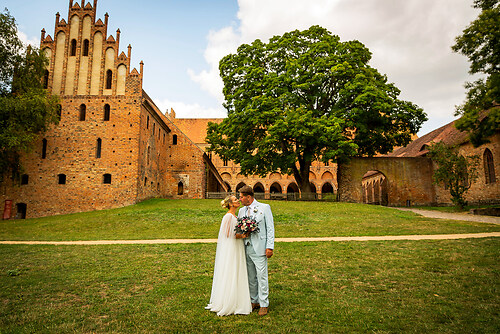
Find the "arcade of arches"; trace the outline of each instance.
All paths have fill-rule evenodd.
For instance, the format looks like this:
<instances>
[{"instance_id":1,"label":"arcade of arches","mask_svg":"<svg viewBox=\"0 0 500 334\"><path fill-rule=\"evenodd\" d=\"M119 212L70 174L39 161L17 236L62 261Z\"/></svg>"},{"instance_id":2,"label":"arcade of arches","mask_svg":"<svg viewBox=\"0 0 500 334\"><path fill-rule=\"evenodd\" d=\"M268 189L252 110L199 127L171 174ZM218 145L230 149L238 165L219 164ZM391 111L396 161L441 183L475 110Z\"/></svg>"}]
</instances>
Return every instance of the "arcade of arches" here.
<instances>
[{"instance_id":1,"label":"arcade of arches","mask_svg":"<svg viewBox=\"0 0 500 334\"><path fill-rule=\"evenodd\" d=\"M228 189L229 192L236 192L243 186L248 185L252 187L256 195L264 198L283 197L292 194L297 195L301 194L299 188L293 176L288 175L284 175L280 173L272 173L263 178L256 176L244 176L240 174L233 175L227 171L221 171L221 176ZM332 198L336 195L337 183L333 167L329 167L333 170L324 170L324 168L319 168L315 171L310 171L310 182L311 192L319 198L323 198L327 195Z\"/></svg>"}]
</instances>

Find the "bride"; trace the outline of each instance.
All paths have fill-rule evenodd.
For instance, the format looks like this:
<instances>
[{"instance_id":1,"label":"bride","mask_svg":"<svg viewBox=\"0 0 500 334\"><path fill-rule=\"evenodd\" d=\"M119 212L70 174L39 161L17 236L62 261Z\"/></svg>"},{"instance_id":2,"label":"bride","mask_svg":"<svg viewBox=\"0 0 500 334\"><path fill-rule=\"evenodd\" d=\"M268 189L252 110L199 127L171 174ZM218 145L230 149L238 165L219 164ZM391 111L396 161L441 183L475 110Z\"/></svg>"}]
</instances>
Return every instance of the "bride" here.
<instances>
[{"instance_id":1,"label":"bride","mask_svg":"<svg viewBox=\"0 0 500 334\"><path fill-rule=\"evenodd\" d=\"M214 269L213 282L210 301L206 308L214 312L219 316L234 314L250 314L252 310L250 299L244 245L241 239L246 238L246 234L235 234L234 229L237 223L236 211L240 204L239 200L234 196L228 196L221 202L221 206L229 210L225 215L222 220L218 238Z\"/></svg>"}]
</instances>

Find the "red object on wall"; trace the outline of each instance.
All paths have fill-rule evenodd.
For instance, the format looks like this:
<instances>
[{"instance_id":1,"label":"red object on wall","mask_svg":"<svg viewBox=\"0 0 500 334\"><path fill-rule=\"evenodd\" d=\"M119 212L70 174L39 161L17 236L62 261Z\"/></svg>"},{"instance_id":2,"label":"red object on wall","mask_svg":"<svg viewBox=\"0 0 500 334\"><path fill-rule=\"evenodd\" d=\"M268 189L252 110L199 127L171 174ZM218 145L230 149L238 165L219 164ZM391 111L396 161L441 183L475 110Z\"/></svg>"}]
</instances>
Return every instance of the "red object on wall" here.
<instances>
[{"instance_id":1,"label":"red object on wall","mask_svg":"<svg viewBox=\"0 0 500 334\"><path fill-rule=\"evenodd\" d=\"M5 205L3 215L3 219L10 219L11 217L12 204L12 200L5 200Z\"/></svg>"}]
</instances>

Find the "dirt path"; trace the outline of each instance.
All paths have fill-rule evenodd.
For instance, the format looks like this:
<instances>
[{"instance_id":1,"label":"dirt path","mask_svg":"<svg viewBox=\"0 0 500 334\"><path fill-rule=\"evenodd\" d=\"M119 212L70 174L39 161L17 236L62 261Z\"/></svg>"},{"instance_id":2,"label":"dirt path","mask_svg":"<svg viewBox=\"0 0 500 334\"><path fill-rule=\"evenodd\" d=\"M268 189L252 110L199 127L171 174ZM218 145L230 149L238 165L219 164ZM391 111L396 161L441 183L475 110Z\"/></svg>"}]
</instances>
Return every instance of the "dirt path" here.
<instances>
[{"instance_id":1,"label":"dirt path","mask_svg":"<svg viewBox=\"0 0 500 334\"><path fill-rule=\"evenodd\" d=\"M401 240L435 240L454 239L477 238L500 237L500 232L491 232L487 233L450 234L432 235L407 235L385 236L369 236L347 237L315 237L293 238L276 238L275 242L295 242L318 241L378 241ZM218 239L155 239L153 240L106 240L84 241L0 241L0 244L5 244L14 245L18 244L35 245L105 245L128 244L163 244L212 243L216 243Z\"/></svg>"},{"instance_id":2,"label":"dirt path","mask_svg":"<svg viewBox=\"0 0 500 334\"><path fill-rule=\"evenodd\" d=\"M293 238L276 238L275 242L294 242L317 241L353 241L408 240L435 240L454 239L477 238L500 237L500 232L492 232L488 233L449 234L433 235L406 235L384 236L368 236L346 237L315 237ZM152 240L104 240L82 241L0 241L0 244L8 244L13 245L17 244L34 245L105 245L128 244L159 244L216 243L218 239L156 239ZM483 216L464 213L449 213L437 211L415 209L409 208L394 208L405 211L411 211L426 217L458 220L500 224L500 217Z\"/></svg>"},{"instance_id":3,"label":"dirt path","mask_svg":"<svg viewBox=\"0 0 500 334\"><path fill-rule=\"evenodd\" d=\"M430 210L425 210L409 208L404 208L394 207L397 209L404 211L411 211L426 217L433 218L447 219L458 220L479 222L488 223L500 224L500 217L489 216L468 214L469 213L452 213Z\"/></svg>"}]
</instances>

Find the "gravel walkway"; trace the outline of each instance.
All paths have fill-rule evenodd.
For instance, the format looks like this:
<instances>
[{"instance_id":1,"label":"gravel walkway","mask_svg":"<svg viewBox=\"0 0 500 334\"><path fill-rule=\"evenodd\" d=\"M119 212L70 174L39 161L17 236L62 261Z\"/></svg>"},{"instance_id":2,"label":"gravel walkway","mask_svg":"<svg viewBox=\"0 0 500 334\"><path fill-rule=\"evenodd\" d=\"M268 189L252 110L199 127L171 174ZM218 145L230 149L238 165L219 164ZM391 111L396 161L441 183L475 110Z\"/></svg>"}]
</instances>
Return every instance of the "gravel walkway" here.
<instances>
[{"instance_id":1,"label":"gravel walkway","mask_svg":"<svg viewBox=\"0 0 500 334\"><path fill-rule=\"evenodd\" d=\"M318 241L377 241L400 240L435 240L454 239L477 238L500 237L500 232L490 232L486 233L451 234L431 235L406 235L384 236L369 236L347 237L316 237L294 238L276 238L275 242L295 242ZM155 239L153 240L105 240L83 241L0 241L0 244L19 245L17 244L36 245L105 245L128 244L163 244L216 243L218 239Z\"/></svg>"},{"instance_id":2,"label":"gravel walkway","mask_svg":"<svg viewBox=\"0 0 500 334\"><path fill-rule=\"evenodd\" d=\"M475 215L466 213L452 213L430 210L423 210L419 209L407 208L393 207L397 209L404 211L411 211L426 217L433 218L447 219L458 220L479 222L488 223L500 224L500 217L479 215Z\"/></svg>"}]
</instances>

